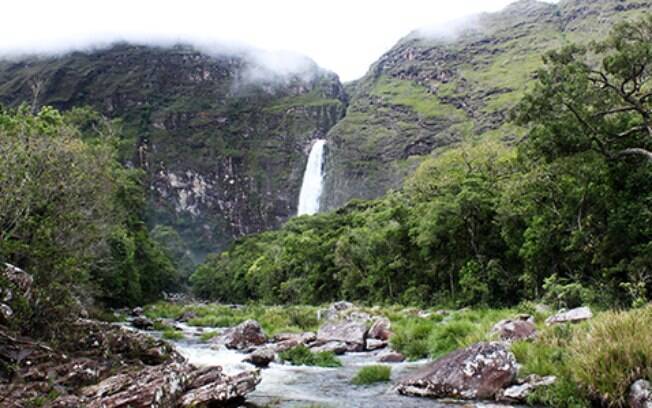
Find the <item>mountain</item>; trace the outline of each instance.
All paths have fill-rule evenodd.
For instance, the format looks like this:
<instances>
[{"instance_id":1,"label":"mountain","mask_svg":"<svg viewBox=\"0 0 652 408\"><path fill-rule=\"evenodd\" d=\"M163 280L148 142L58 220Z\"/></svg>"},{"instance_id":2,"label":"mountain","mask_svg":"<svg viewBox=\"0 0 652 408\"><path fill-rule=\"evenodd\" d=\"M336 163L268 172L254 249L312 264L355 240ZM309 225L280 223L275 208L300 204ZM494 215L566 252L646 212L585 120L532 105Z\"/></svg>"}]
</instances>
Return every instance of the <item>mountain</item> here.
<instances>
[{"instance_id":1,"label":"mountain","mask_svg":"<svg viewBox=\"0 0 652 408\"><path fill-rule=\"evenodd\" d=\"M616 22L636 16L652 7L652 1L636 0L562 0L556 4L530 0L519 0L498 13L480 15L443 27L427 28L411 33L375 62L364 77L346 87L351 96L346 115L328 134L330 143L322 207L331 209L339 207L354 198L374 198L400 186L404 177L413 171L424 158L451 144L470 138L496 138L509 142L520 137L524 131L507 123L508 113L531 83L546 51L573 42L585 42L603 37Z\"/></svg>"},{"instance_id":2,"label":"mountain","mask_svg":"<svg viewBox=\"0 0 652 408\"><path fill-rule=\"evenodd\" d=\"M174 227L197 256L223 248L236 237L278 227L296 213L302 175L313 139L327 138L322 209L335 209L355 198L375 198L400 187L404 178L426 158L464 139L497 139L511 144L525 133L507 121L509 112L531 83L546 51L570 43L602 38L617 21L634 17L651 8L652 0L562 0L556 4L531 0L520 0L497 13L483 14L442 27L429 27L410 33L372 65L365 77L343 86L335 74L322 70L309 59L266 54L251 50L220 51L181 45L164 47L124 44L48 57L30 57L0 62L0 103L13 107L24 102L66 109L87 104L109 117L122 119L124 136L123 161L147 170L150 191L150 223Z\"/></svg>"},{"instance_id":3,"label":"mountain","mask_svg":"<svg viewBox=\"0 0 652 408\"><path fill-rule=\"evenodd\" d=\"M295 57L287 67L273 65L276 56L270 54L261 56L250 50L214 54L187 46L161 47L126 44L117 44L107 48L66 54L59 56L25 58L0 62L0 102L11 107L26 101L38 106L49 105L62 109L88 105L110 117L122 119L126 140L123 148L125 161L146 169L151 193L151 222L175 227L197 256L220 248L236 237L276 227L295 214L303 170L308 156L311 140L323 136L343 116L347 101L346 94L336 75L321 69L309 60Z\"/></svg>"}]
</instances>

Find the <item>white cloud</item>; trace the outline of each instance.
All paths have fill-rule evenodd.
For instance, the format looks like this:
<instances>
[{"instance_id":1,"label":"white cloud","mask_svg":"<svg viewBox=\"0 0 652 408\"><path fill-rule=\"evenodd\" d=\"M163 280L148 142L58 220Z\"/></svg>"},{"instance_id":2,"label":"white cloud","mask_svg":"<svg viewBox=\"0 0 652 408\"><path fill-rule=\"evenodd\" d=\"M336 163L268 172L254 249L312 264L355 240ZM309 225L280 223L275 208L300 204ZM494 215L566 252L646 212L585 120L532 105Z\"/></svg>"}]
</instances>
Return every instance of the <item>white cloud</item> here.
<instances>
[{"instance_id":1,"label":"white cloud","mask_svg":"<svg viewBox=\"0 0 652 408\"><path fill-rule=\"evenodd\" d=\"M161 43L188 42L236 47L245 44L261 49L303 54L312 58L321 66L336 72L345 80L355 79L365 73L369 65L401 38L418 27L431 27L472 14L485 11L495 11L509 4L511 0L459 0L453 1L431 0L345 0L314 1L302 0L111 0L21 0L5 2L2 6L2 23L0 27L0 54L14 54L28 52L60 52L118 40ZM274 54L268 54L268 64L282 64Z\"/></svg>"}]
</instances>

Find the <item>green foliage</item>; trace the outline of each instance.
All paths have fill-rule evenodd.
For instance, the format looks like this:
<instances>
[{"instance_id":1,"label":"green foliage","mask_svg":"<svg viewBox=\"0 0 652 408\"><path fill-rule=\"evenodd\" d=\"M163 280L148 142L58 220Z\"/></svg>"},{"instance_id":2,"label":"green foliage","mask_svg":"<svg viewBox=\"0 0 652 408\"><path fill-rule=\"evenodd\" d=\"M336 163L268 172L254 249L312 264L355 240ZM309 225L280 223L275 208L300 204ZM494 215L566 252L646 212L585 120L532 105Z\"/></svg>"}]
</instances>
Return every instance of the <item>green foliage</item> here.
<instances>
[{"instance_id":1,"label":"green foliage","mask_svg":"<svg viewBox=\"0 0 652 408\"><path fill-rule=\"evenodd\" d=\"M233 244L226 252L209 257L190 278L197 295L217 300L243 302L250 298L268 303L318 303L344 298L372 303L439 304L510 306L523 300L543 298L558 307L592 303L642 306L650 297L652 281L652 168L645 155L652 150L648 118L652 112L648 69L631 69L651 65L652 16L638 22L619 25L605 41L584 47L573 46L547 54L546 65L513 114L517 124L527 128L530 136L514 150L497 142L465 143L425 159L400 190L371 202L354 201L338 211L290 220L281 230L244 238ZM375 82L375 97L428 114L409 98L421 92L408 82L382 76ZM424 339L414 340L412 356L424 355ZM351 120L368 121L356 109ZM603 62L594 69L597 58Z\"/></svg>"},{"instance_id":2,"label":"green foliage","mask_svg":"<svg viewBox=\"0 0 652 408\"><path fill-rule=\"evenodd\" d=\"M0 258L24 269L33 275L35 288L41 300L22 321L24 330L34 329L44 335L65 321L79 306L74 296L86 299L91 292L110 305L132 305L155 299L176 283L176 272L169 260L150 239L142 219L145 193L141 174L138 170L128 169L118 163L116 148L118 142L115 125L87 108L77 108L65 114L47 106L34 115L24 106L14 110L0 110Z\"/></svg>"},{"instance_id":3,"label":"green foliage","mask_svg":"<svg viewBox=\"0 0 652 408\"><path fill-rule=\"evenodd\" d=\"M537 339L531 342L515 342L511 349L521 367L520 375L536 374L541 375L555 375L558 379L555 384L537 391L530 399L529 403L560 407L584 407L591 406L591 401L610 407L625 407L627 395L630 386L636 379L652 379L652 351L647 340L651 334L649 328L652 321L652 305L644 308L621 312L612 311L600 313L589 322L579 325L559 325L543 328Z\"/></svg>"},{"instance_id":4,"label":"green foliage","mask_svg":"<svg viewBox=\"0 0 652 408\"><path fill-rule=\"evenodd\" d=\"M167 328L163 330L162 335L163 338L168 340L177 341L184 339L184 334L178 331L173 328Z\"/></svg>"},{"instance_id":5,"label":"green foliage","mask_svg":"<svg viewBox=\"0 0 652 408\"><path fill-rule=\"evenodd\" d=\"M391 372L391 367L386 365L372 365L363 367L357 372L355 376L352 380L352 383L356 385L365 385L372 384L380 382L387 382L390 380Z\"/></svg>"},{"instance_id":6,"label":"green foliage","mask_svg":"<svg viewBox=\"0 0 652 408\"><path fill-rule=\"evenodd\" d=\"M339 367L343 364L336 357L334 353L330 352L313 352L304 345L300 345L280 353L279 354L280 359L291 363L294 365L302 365L324 367Z\"/></svg>"},{"instance_id":7,"label":"green foliage","mask_svg":"<svg viewBox=\"0 0 652 408\"><path fill-rule=\"evenodd\" d=\"M160 302L146 306L144 314L153 319L165 318L170 319L175 319L187 312L193 312L196 316L189 320L188 324L195 326L219 328L231 327L248 320L257 320L268 335L286 332L297 332L316 331L318 327L316 316L317 308L310 306L269 307L253 304L235 308L225 305L214 304L204 305L189 304L185 305L163 302Z\"/></svg>"}]
</instances>

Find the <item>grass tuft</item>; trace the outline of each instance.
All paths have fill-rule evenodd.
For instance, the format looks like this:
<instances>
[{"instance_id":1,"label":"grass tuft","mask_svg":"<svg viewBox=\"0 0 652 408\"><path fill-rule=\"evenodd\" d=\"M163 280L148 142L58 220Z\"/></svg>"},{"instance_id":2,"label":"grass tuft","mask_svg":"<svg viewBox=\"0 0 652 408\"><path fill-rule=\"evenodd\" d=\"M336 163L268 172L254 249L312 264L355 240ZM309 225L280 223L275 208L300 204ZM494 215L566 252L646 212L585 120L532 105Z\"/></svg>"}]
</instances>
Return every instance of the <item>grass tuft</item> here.
<instances>
[{"instance_id":1,"label":"grass tuft","mask_svg":"<svg viewBox=\"0 0 652 408\"><path fill-rule=\"evenodd\" d=\"M356 385L365 385L372 384L380 382L387 382L390 380L391 372L391 367L384 365L373 365L369 366L365 366L360 369L352 380L352 383Z\"/></svg>"},{"instance_id":2,"label":"grass tuft","mask_svg":"<svg viewBox=\"0 0 652 408\"><path fill-rule=\"evenodd\" d=\"M339 359L331 352L321 352L315 353L311 351L304 345L300 345L298 346L283 352L279 353L280 359L291 363L294 365L302 365L324 367L339 367L342 365Z\"/></svg>"}]
</instances>

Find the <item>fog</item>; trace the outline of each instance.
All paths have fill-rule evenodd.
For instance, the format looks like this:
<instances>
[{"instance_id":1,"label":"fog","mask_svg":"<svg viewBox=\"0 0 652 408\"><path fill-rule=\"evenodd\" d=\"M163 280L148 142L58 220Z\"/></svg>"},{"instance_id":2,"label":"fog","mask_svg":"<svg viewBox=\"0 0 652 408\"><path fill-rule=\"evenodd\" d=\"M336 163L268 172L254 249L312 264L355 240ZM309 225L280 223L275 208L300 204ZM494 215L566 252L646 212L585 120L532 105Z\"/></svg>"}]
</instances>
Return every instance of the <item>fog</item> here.
<instances>
[{"instance_id":1,"label":"fog","mask_svg":"<svg viewBox=\"0 0 652 408\"><path fill-rule=\"evenodd\" d=\"M463 17L483 12L496 11L509 4L511 0L459 0L452 2L417 0L360 0L356 1L256 0L223 1L199 0L120 0L106 1L84 0L20 0L2 4L3 23L0 27L0 55L5 57L39 53L52 54L103 47L119 40L144 44L167 45L178 43L190 43L213 54L247 53L259 67L248 72L253 80L271 75L303 74L315 70L310 58L320 66L338 73L343 80L353 80L363 75L370 65L401 38L421 27L426 27L423 32L452 35L459 26L459 22L469 23L474 20Z\"/></svg>"}]
</instances>

